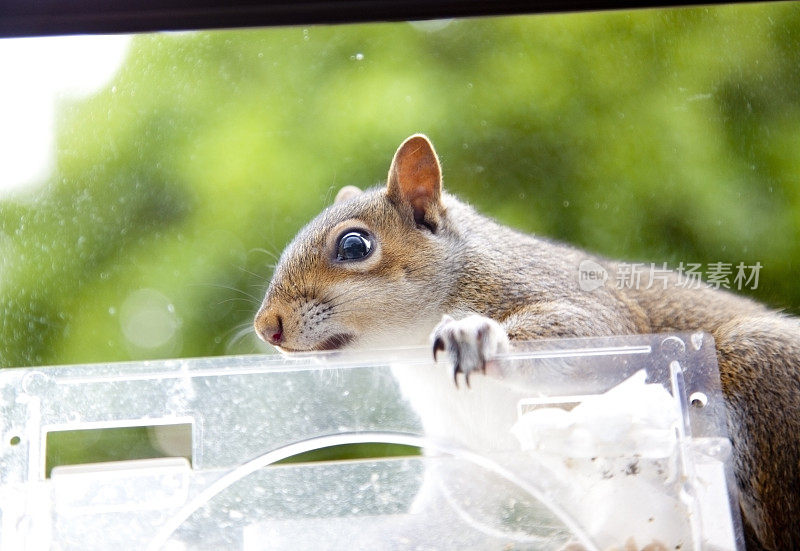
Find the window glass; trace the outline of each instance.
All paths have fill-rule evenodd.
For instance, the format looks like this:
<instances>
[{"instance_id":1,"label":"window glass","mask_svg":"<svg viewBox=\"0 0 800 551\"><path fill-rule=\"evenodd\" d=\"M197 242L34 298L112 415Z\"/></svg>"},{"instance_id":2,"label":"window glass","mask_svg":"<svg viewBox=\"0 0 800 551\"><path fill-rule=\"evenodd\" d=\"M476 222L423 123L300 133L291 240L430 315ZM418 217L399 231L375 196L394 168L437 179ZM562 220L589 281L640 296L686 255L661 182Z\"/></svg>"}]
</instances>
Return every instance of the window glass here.
<instances>
[{"instance_id":1,"label":"window glass","mask_svg":"<svg viewBox=\"0 0 800 551\"><path fill-rule=\"evenodd\" d=\"M395 148L410 133L426 132L441 154L446 188L505 223L616 258L673 267L697 263L705 277L724 267L728 287L794 313L800 312L800 287L793 276L800 262L800 6L793 3L745 5L397 23L151 34L123 37L61 37L0 40L0 70L4 76L0 100L0 363L2 367L263 352L250 327L278 254L293 235L347 184L370 186L383 180ZM740 265L747 269L748 281L734 278Z\"/></svg>"}]
</instances>

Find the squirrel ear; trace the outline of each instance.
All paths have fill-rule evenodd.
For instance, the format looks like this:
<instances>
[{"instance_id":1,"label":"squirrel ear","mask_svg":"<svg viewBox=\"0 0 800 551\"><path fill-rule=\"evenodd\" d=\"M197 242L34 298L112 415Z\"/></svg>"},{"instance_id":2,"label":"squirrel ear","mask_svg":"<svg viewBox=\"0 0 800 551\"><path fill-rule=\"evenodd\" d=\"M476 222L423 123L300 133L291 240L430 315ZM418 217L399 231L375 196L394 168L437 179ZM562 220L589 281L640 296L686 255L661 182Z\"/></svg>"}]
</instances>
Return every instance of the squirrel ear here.
<instances>
[{"instance_id":1,"label":"squirrel ear","mask_svg":"<svg viewBox=\"0 0 800 551\"><path fill-rule=\"evenodd\" d=\"M346 185L340 189L335 198L333 203L339 203L350 199L362 193L361 189L353 185Z\"/></svg>"},{"instance_id":2,"label":"squirrel ear","mask_svg":"<svg viewBox=\"0 0 800 551\"><path fill-rule=\"evenodd\" d=\"M411 209L415 223L426 226L432 231L436 231L440 221L440 216L443 210L441 199L442 182L440 165L432 144L423 134L416 134L406 139L400 146L394 156L389 172L387 187L387 197L401 210Z\"/></svg>"}]
</instances>

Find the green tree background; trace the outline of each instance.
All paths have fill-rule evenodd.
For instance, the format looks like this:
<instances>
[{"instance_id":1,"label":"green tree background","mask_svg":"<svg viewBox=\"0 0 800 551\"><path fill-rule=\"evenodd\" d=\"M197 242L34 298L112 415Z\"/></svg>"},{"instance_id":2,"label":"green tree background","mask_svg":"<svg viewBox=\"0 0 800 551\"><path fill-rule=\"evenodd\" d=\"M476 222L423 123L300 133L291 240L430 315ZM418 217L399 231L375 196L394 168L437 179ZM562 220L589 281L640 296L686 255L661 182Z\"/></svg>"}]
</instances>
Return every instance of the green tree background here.
<instances>
[{"instance_id":1,"label":"green tree background","mask_svg":"<svg viewBox=\"0 0 800 551\"><path fill-rule=\"evenodd\" d=\"M401 23L138 35L120 71L104 89L87 99L63 103L58 110L56 165L50 178L35 191L0 201L0 367L264 352L249 328L277 255L302 225L326 205L341 185L371 186L384 178L394 149L409 133L427 132L442 158L446 187L486 213L523 230L563 240L608 256L641 262L762 263L759 287L745 291L776 307L800 313L800 289L793 276L800 257L800 4L781 3L695 8L476 19L418 24Z\"/></svg>"}]
</instances>

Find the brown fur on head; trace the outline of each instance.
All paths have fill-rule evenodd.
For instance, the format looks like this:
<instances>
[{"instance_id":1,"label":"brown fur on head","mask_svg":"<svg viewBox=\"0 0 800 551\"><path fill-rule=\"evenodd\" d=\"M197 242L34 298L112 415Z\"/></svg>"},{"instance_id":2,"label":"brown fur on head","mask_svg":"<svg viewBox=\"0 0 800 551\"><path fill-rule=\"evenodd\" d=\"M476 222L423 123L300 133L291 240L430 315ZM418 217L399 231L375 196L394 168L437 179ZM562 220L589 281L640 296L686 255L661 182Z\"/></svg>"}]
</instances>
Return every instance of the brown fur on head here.
<instances>
[{"instance_id":1,"label":"brown fur on head","mask_svg":"<svg viewBox=\"0 0 800 551\"><path fill-rule=\"evenodd\" d=\"M338 193L335 202L307 225L283 252L254 324L260 337L283 351L325 350L348 346L377 347L401 343L424 343L439 317L448 291L444 288L432 289L430 283L438 272L448 268L430 259L447 259L438 231L446 211L442 201L441 172L433 147L425 136L415 135L406 140L397 151L392 162L386 187L362 191L348 185ZM369 251L363 258L349 259L340 256L343 237L355 233L351 238L358 246L359 236L366 240L360 247Z\"/></svg>"}]
</instances>

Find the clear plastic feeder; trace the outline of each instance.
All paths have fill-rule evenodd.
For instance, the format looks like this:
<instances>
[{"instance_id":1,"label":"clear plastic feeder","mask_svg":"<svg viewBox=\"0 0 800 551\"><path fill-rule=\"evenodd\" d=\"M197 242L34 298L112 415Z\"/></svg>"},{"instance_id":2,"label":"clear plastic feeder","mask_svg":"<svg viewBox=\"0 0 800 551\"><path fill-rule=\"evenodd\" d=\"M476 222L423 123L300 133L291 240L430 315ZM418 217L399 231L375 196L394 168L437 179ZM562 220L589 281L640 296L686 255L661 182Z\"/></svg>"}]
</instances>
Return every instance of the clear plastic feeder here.
<instances>
[{"instance_id":1,"label":"clear plastic feeder","mask_svg":"<svg viewBox=\"0 0 800 551\"><path fill-rule=\"evenodd\" d=\"M433 363L429 348L289 356L251 356L0 370L0 549L117 550L407 549L590 550L630 549L735 550L744 549L731 471L731 453L713 343L707 334L674 334L521 343L469 383L456 386L446 362ZM123 430L127 427L149 427L163 451L162 457L49 468L46 457L54 436L69 431ZM393 443L423 449L422 455L296 463L276 462L307 452L340 444Z\"/></svg>"}]
</instances>

